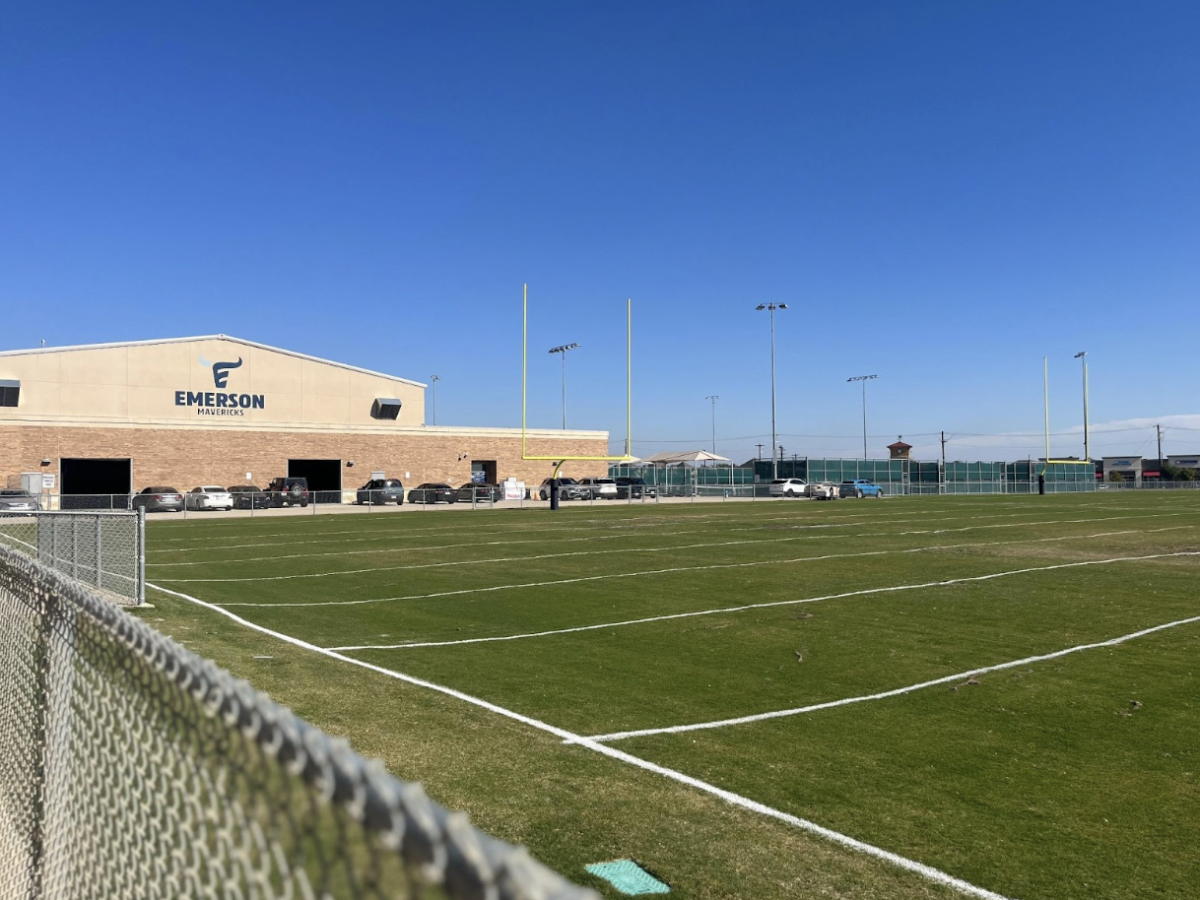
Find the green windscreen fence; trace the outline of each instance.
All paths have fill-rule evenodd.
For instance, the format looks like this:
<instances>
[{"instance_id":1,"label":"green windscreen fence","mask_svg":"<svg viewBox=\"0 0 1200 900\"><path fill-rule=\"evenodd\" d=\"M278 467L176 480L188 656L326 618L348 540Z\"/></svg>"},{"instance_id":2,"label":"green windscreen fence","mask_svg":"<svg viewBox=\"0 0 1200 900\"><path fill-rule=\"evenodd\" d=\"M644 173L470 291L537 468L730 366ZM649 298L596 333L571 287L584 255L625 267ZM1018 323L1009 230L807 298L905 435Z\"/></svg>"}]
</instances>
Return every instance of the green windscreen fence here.
<instances>
[{"instance_id":1,"label":"green windscreen fence","mask_svg":"<svg viewBox=\"0 0 1200 900\"><path fill-rule=\"evenodd\" d=\"M899 459L852 459L793 457L777 461L775 474L770 460L759 460L746 467L677 465L669 466L610 466L610 476L640 478L659 487L660 496L692 496L724 493L728 496L766 496L767 486L773 477L802 479L809 483L828 482L836 484L853 479L865 479L883 486L887 495L1038 493L1040 476L1044 475L1047 494L1096 490L1095 466L1091 463L1026 460L1014 462L994 461L923 461Z\"/></svg>"}]
</instances>

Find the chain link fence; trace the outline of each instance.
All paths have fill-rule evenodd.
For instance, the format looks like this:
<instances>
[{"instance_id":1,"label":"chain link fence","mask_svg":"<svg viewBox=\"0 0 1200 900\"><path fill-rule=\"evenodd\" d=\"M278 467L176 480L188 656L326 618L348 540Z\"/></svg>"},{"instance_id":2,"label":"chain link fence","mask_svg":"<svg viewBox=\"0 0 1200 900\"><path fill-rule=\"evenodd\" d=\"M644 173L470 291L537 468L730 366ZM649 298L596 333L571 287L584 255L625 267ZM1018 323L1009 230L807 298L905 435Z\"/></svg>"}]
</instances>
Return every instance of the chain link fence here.
<instances>
[{"instance_id":1,"label":"chain link fence","mask_svg":"<svg viewBox=\"0 0 1200 900\"><path fill-rule=\"evenodd\" d=\"M476 830L462 813L450 813L429 800L417 784L401 782L228 673L156 632L97 593L10 547L0 545L0 768L0 897L45 900L76 898L240 898L244 900L275 898L458 898L472 900L600 900L594 892L575 887L516 848Z\"/></svg>"},{"instance_id":2,"label":"chain link fence","mask_svg":"<svg viewBox=\"0 0 1200 900\"><path fill-rule=\"evenodd\" d=\"M144 577L145 539L144 514L136 511L72 512L36 511L20 513L0 513L0 543L26 552L43 564L105 593L110 598L127 605L144 603Z\"/></svg>"}]
</instances>

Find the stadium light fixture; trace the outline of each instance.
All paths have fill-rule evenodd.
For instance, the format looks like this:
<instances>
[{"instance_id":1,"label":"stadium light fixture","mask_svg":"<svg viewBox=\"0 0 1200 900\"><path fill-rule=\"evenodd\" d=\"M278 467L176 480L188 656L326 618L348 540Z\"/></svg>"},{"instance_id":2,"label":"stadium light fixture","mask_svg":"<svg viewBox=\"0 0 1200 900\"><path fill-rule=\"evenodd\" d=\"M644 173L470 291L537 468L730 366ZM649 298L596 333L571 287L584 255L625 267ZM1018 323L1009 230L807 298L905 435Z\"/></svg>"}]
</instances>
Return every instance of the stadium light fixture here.
<instances>
[{"instance_id":1,"label":"stadium light fixture","mask_svg":"<svg viewBox=\"0 0 1200 900\"><path fill-rule=\"evenodd\" d=\"M774 313L776 309L783 310L788 308L787 303L773 303L759 304L754 308L758 311L768 310L770 314L771 358L771 402L772 424L772 476L773 480L778 478L778 458L774 449L777 445L776 410L776 371L774 325Z\"/></svg>"},{"instance_id":2,"label":"stadium light fixture","mask_svg":"<svg viewBox=\"0 0 1200 900\"><path fill-rule=\"evenodd\" d=\"M865 387L868 380L877 379L878 375L873 374L869 375L855 376L847 379L847 382L862 382L862 406L863 428L863 457L865 461L868 457L867 442L867 423Z\"/></svg>"},{"instance_id":3,"label":"stadium light fixture","mask_svg":"<svg viewBox=\"0 0 1200 900\"><path fill-rule=\"evenodd\" d=\"M561 354L562 364L562 406L563 430L567 429L566 400L565 361L567 352L580 347L579 343L571 343L551 348L548 352L552 354L556 353Z\"/></svg>"},{"instance_id":4,"label":"stadium light fixture","mask_svg":"<svg viewBox=\"0 0 1200 900\"><path fill-rule=\"evenodd\" d=\"M705 398L711 402L712 410L712 452L715 457L716 454L715 421L715 405L717 400L721 399L719 395L710 395Z\"/></svg>"}]
</instances>

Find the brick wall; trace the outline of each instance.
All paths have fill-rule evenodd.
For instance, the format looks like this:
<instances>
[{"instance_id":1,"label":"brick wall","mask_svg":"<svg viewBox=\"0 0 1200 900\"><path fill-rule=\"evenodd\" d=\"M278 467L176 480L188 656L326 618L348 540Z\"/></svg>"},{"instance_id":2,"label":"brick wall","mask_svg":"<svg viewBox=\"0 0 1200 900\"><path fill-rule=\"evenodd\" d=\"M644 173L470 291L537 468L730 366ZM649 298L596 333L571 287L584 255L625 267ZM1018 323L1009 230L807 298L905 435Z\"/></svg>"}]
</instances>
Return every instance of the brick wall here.
<instances>
[{"instance_id":1,"label":"brick wall","mask_svg":"<svg viewBox=\"0 0 1200 900\"><path fill-rule=\"evenodd\" d=\"M357 488L368 480L372 471L385 471L389 477L402 477L408 487L424 481L444 481L456 486L470 480L472 460L495 460L499 480L514 476L534 486L552 473L552 462L522 460L520 437L429 435L404 435L265 432L222 429L176 429L31 426L0 425L0 484L15 484L21 472L48 472L58 475L60 458L132 458L134 491L152 484L166 484L184 491L201 484L244 484L246 472L251 472L253 482L262 488L274 477L287 474L287 459L341 459L343 489ZM529 440L527 451L530 455L605 455L608 449L602 439L568 438ZM601 476L607 473L607 462L567 462L561 473L572 477ZM352 459L356 465L350 469L344 464ZM50 459L50 466L40 465L44 458Z\"/></svg>"}]
</instances>

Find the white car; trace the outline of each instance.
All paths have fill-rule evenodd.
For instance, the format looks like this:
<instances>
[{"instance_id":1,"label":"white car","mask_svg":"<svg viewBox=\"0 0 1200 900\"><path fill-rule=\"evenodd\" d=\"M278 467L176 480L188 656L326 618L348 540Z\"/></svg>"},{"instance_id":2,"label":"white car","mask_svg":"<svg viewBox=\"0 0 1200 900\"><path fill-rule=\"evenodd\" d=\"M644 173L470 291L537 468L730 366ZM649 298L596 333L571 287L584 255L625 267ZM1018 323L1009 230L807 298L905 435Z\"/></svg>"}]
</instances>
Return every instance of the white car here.
<instances>
[{"instance_id":1,"label":"white car","mask_svg":"<svg viewBox=\"0 0 1200 900\"><path fill-rule=\"evenodd\" d=\"M618 494L617 486L615 480L611 478L581 478L578 483L580 487L588 490L593 498L604 499L616 499Z\"/></svg>"},{"instance_id":2,"label":"white car","mask_svg":"<svg viewBox=\"0 0 1200 900\"><path fill-rule=\"evenodd\" d=\"M773 497L801 497L807 495L807 483L801 478L782 478L773 480L769 486L769 495Z\"/></svg>"},{"instance_id":3,"label":"white car","mask_svg":"<svg viewBox=\"0 0 1200 900\"><path fill-rule=\"evenodd\" d=\"M233 497L225 488L218 486L197 486L185 495L185 508L189 510L231 510L233 506Z\"/></svg>"},{"instance_id":4,"label":"white car","mask_svg":"<svg viewBox=\"0 0 1200 900\"><path fill-rule=\"evenodd\" d=\"M19 490L7 490L0 490L0 511L9 512L29 512L41 510L40 502L38 498Z\"/></svg>"},{"instance_id":5,"label":"white car","mask_svg":"<svg viewBox=\"0 0 1200 900\"><path fill-rule=\"evenodd\" d=\"M838 499L840 495L840 490L839 486L829 482L821 482L808 485L808 496L814 499L821 500L829 500Z\"/></svg>"}]
</instances>

